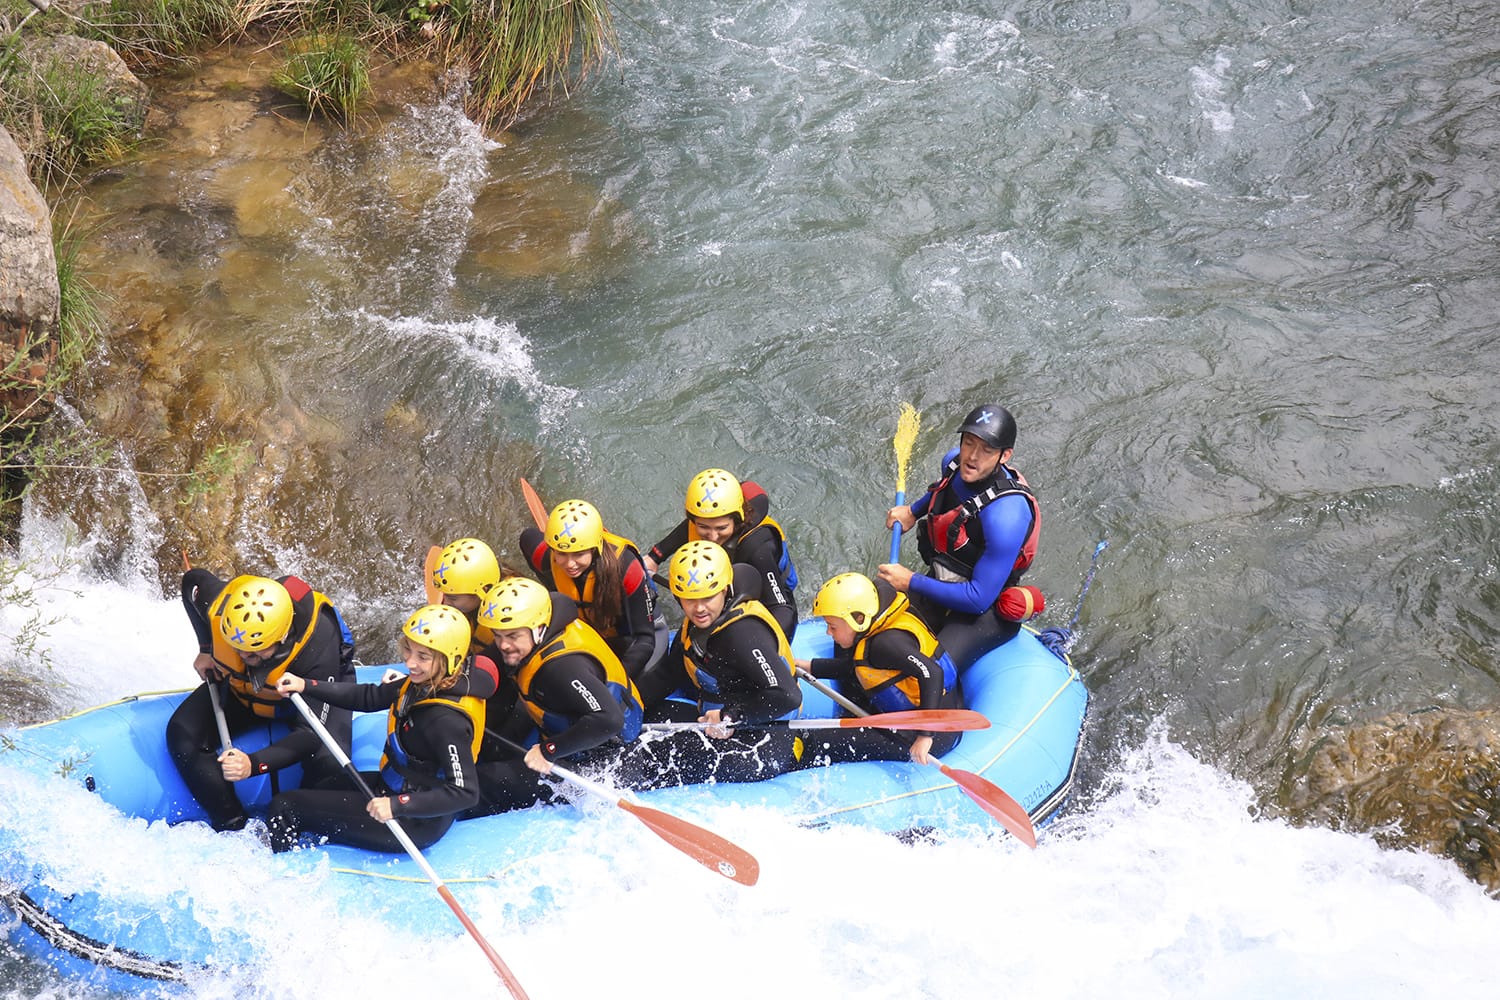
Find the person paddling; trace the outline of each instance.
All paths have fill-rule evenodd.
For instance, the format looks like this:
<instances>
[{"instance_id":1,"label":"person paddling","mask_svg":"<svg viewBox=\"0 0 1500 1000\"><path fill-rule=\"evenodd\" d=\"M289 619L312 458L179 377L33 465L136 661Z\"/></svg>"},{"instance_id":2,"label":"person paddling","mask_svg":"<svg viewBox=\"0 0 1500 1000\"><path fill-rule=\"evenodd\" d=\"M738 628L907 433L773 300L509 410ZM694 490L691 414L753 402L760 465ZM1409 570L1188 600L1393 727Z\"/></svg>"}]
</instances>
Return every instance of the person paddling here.
<instances>
[{"instance_id":1,"label":"person paddling","mask_svg":"<svg viewBox=\"0 0 1500 1000\"><path fill-rule=\"evenodd\" d=\"M479 770L482 801L472 814L494 813L553 799L553 785L536 780L560 762L574 769L586 767L591 761L616 756L625 740L634 740L639 732L643 713L640 697L620 660L598 632L583 619L572 599L529 579L509 576L485 594L478 617L495 635L490 652L503 666L505 675L519 695L519 711L502 715L508 704L496 713L496 735L484 742ZM521 758L505 743L528 747Z\"/></svg>"},{"instance_id":2,"label":"person paddling","mask_svg":"<svg viewBox=\"0 0 1500 1000\"><path fill-rule=\"evenodd\" d=\"M576 604L578 615L604 639L636 686L645 705L654 704L671 691L647 679L662 660L670 640L670 631L656 604L654 589L638 548L630 540L606 531L599 510L585 500L573 499L562 502L551 510L544 530L529 526L520 535L520 547L538 580L547 590L562 593Z\"/></svg>"},{"instance_id":3,"label":"person paddling","mask_svg":"<svg viewBox=\"0 0 1500 1000\"><path fill-rule=\"evenodd\" d=\"M828 633L835 643L834 657L795 661L798 668L817 678L840 681L848 698L871 714L927 709L963 708L956 667L926 625L911 611L909 599L884 581L873 581L859 573L843 573L827 581L814 598L812 615L824 618ZM835 739L819 740L806 751L818 763L836 763L863 760L910 760L924 765L955 747L962 733L891 732L872 729L841 731Z\"/></svg>"},{"instance_id":4,"label":"person paddling","mask_svg":"<svg viewBox=\"0 0 1500 1000\"><path fill-rule=\"evenodd\" d=\"M628 787L645 788L710 781L743 782L763 780L798 767L803 744L792 730L781 728L734 730L732 723L755 724L791 716L801 707L802 695L793 672L791 649L777 621L763 603L745 595L742 588L759 586L759 575L749 566L738 567L743 583L736 585L736 568L723 548L713 542L694 540L677 550L668 567L669 586L685 614L681 629L666 657L686 689L697 693L697 720L710 726L702 732L684 731L638 743L623 759L616 777Z\"/></svg>"},{"instance_id":5,"label":"person paddling","mask_svg":"<svg viewBox=\"0 0 1500 1000\"><path fill-rule=\"evenodd\" d=\"M385 823L396 818L415 845L422 849L440 840L460 813L477 803L479 797L475 758L485 726L486 699L495 692L499 671L489 657L469 655L470 628L462 613L445 605L426 605L414 612L404 623L398 645L407 673L394 672L378 684L324 683L284 674L276 685L282 698L297 692L360 712L387 711L387 734L378 772L364 773L366 783L377 793L372 799L357 791L295 789L273 797L267 817L273 851L290 850L308 835L371 850L395 852L405 849Z\"/></svg>"},{"instance_id":6,"label":"person paddling","mask_svg":"<svg viewBox=\"0 0 1500 1000\"><path fill-rule=\"evenodd\" d=\"M930 568L922 575L898 563L882 564L877 576L908 597L961 671L987 652L1017 635L1021 621L1040 610L1040 591L1016 586L1035 557L1041 517L1035 497L1020 473L1008 467L1017 437L1016 421L1007 409L994 404L984 404L971 411L959 426L960 442L943 459L939 478L915 503L890 508L885 519L887 530L898 524L906 531L920 525L918 549Z\"/></svg>"},{"instance_id":7,"label":"person paddling","mask_svg":"<svg viewBox=\"0 0 1500 1000\"><path fill-rule=\"evenodd\" d=\"M742 482L724 469L705 469L691 480L685 495L685 518L644 557L647 570L653 573L687 542L703 540L721 545L733 563L751 565L762 578L762 602L777 621L788 640L794 635L799 617L794 594L799 579L790 556L785 529L769 515L770 498L755 482Z\"/></svg>"},{"instance_id":8,"label":"person paddling","mask_svg":"<svg viewBox=\"0 0 1500 1000\"><path fill-rule=\"evenodd\" d=\"M339 787L345 785L340 766L303 719L279 698L274 689L279 677L291 675L329 682L353 678L353 639L329 599L293 575L275 579L241 574L228 583L204 569L191 569L182 577L182 599L200 646L192 666L203 683L186 697L170 717L165 732L166 747L184 782L216 830L238 830L246 826L247 814L232 784L255 775L271 774L301 763L303 787ZM229 697L219 698L228 733L233 736L275 721L289 724L289 733L255 753L221 748L211 685L227 687ZM349 711L315 701L320 720L346 752L350 744L352 721Z\"/></svg>"}]
</instances>

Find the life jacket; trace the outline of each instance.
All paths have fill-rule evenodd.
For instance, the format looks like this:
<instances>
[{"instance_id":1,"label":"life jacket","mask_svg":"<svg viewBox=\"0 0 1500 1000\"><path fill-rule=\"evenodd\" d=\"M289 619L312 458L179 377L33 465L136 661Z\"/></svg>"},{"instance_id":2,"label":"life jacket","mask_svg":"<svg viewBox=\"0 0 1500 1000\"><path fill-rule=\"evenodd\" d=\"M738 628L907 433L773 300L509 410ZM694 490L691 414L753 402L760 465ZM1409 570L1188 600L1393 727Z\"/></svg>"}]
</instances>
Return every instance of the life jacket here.
<instances>
[{"instance_id":1,"label":"life jacket","mask_svg":"<svg viewBox=\"0 0 1500 1000\"><path fill-rule=\"evenodd\" d=\"M551 550L543 542L532 555L532 564L538 571L545 569L550 575L551 589L572 599L578 606L580 613L605 640L618 637L618 621L597 622L592 612L596 592L597 561L577 579L571 578L551 561ZM620 564L628 568L630 564L628 556L633 555L638 565L641 553L632 541L605 531L603 541L611 548ZM622 581L622 591L627 589ZM577 585L583 581L582 589Z\"/></svg>"},{"instance_id":2,"label":"life jacket","mask_svg":"<svg viewBox=\"0 0 1500 1000\"><path fill-rule=\"evenodd\" d=\"M228 683L232 694L256 715L263 718L289 717L294 714L291 704L274 691L277 681L293 663L311 638L321 617L326 614L339 630L341 638L340 661L346 669L352 664L354 643L352 635L329 599L296 576L286 576L278 579L293 600L293 619L288 634L280 643L291 643L277 663L264 674L252 672L237 650L224 638L221 628L225 605L231 595L227 586L210 607L208 617L212 638L214 660L229 672Z\"/></svg>"},{"instance_id":3,"label":"life jacket","mask_svg":"<svg viewBox=\"0 0 1500 1000\"><path fill-rule=\"evenodd\" d=\"M486 698L474 693L471 684L465 683L476 668L485 669L494 677L499 674L490 659L470 656L463 668L464 678L450 688L418 697L418 690L408 677L388 713L386 739L380 763L380 773L387 788L393 792L402 792L409 783L418 788L432 787L435 779L442 781L450 778L445 761L431 761L412 756L402 738L412 725L411 714L420 706L437 706L460 712L469 720L472 730L471 759L477 759L486 726ZM492 678L488 688L493 689Z\"/></svg>"},{"instance_id":4,"label":"life jacket","mask_svg":"<svg viewBox=\"0 0 1500 1000\"><path fill-rule=\"evenodd\" d=\"M714 636L745 616L758 619L770 627L777 640L779 657L791 683L795 683L794 658L784 632L766 607L757 600L743 597L733 600L698 642L690 637L691 622L684 620L681 632L681 645L686 654L684 660L689 678L700 694L700 705L720 705L721 685L720 677L713 673L711 643Z\"/></svg>"},{"instance_id":5,"label":"life jacket","mask_svg":"<svg viewBox=\"0 0 1500 1000\"><path fill-rule=\"evenodd\" d=\"M754 482L748 481L742 483L742 491L746 501L747 515L739 531L731 538L725 548L733 561L740 546L756 531L768 531L775 535L779 544L778 571L790 591L795 591L799 579L795 566L790 557L785 530L767 513L763 513L759 508L769 509L769 499L765 491ZM703 540L694 523L690 517L687 522L689 540ZM761 498L766 498L760 505L751 503Z\"/></svg>"},{"instance_id":6,"label":"life jacket","mask_svg":"<svg viewBox=\"0 0 1500 1000\"><path fill-rule=\"evenodd\" d=\"M894 592L891 600L879 610L853 649L854 671L874 710L880 713L912 710L920 707L920 685L917 678L901 671L874 667L864 658L869 641L879 633L890 630L906 631L915 638L922 654L936 661L942 669L944 691L953 691L959 679L955 665L946 651L939 652L938 641L926 625L910 608L910 601L905 593Z\"/></svg>"},{"instance_id":7,"label":"life jacket","mask_svg":"<svg viewBox=\"0 0 1500 1000\"><path fill-rule=\"evenodd\" d=\"M562 630L542 643L520 667L515 678L522 704L543 737L561 732L573 724L571 719L549 711L532 699L530 691L533 681L546 663L561 656L577 653L585 655L596 662L611 693L624 711L625 720L620 736L627 742L635 740L641 729L643 710L642 699L619 659L597 631L580 618L573 618Z\"/></svg>"},{"instance_id":8,"label":"life jacket","mask_svg":"<svg viewBox=\"0 0 1500 1000\"><path fill-rule=\"evenodd\" d=\"M1020 473L1001 466L990 479L987 487L963 502L957 502L951 487L959 462L956 456L945 465L943 478L928 487L929 503L923 522L924 530L918 534L918 546L923 559L930 564L942 567L965 579L972 579L974 569L984 549L983 527L977 515L986 506L1004 496L1019 495L1024 497L1031 509L1031 525L1003 588L1015 586L1035 558L1041 521L1040 511L1035 496Z\"/></svg>"}]
</instances>

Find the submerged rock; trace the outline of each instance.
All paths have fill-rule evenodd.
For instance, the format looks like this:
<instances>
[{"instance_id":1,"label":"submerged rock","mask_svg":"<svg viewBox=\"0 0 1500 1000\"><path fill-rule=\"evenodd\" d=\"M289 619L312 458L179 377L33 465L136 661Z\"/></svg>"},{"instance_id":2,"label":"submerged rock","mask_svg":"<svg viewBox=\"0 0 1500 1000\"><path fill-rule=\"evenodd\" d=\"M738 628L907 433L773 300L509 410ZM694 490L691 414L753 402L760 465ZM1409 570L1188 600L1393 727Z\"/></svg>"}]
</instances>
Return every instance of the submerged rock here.
<instances>
[{"instance_id":1,"label":"submerged rock","mask_svg":"<svg viewBox=\"0 0 1500 1000\"><path fill-rule=\"evenodd\" d=\"M1435 709L1387 716L1372 722L1324 734L1303 759L1287 789L1283 806L1297 821L1372 834L1378 842L1391 847L1416 847L1453 858L1469 876L1495 892L1500 890L1500 826L1495 819L1500 806L1500 710Z\"/></svg>"}]
</instances>

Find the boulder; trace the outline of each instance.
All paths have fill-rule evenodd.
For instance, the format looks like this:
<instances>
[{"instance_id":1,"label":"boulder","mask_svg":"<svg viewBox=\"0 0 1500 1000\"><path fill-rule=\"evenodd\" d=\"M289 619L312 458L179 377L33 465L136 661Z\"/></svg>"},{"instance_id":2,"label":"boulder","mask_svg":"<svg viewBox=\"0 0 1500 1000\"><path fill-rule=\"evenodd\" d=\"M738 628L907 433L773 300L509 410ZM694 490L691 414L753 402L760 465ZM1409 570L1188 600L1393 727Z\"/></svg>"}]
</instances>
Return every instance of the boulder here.
<instances>
[{"instance_id":1,"label":"boulder","mask_svg":"<svg viewBox=\"0 0 1500 1000\"><path fill-rule=\"evenodd\" d=\"M22 153L8 132L0 126L0 367L8 366L18 350L44 348L56 334L59 307L59 291L49 208L28 174Z\"/></svg>"}]
</instances>

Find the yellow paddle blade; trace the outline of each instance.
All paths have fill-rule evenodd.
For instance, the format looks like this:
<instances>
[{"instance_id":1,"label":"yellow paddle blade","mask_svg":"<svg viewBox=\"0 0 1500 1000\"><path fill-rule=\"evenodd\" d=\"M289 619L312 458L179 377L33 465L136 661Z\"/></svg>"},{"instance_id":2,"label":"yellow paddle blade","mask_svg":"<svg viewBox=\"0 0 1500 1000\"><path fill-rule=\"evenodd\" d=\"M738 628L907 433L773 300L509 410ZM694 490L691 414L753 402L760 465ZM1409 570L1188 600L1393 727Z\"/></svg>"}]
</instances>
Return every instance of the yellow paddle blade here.
<instances>
[{"instance_id":1,"label":"yellow paddle blade","mask_svg":"<svg viewBox=\"0 0 1500 1000\"><path fill-rule=\"evenodd\" d=\"M903 402L893 442L897 465L896 486L897 492L904 493L905 488L908 463L920 424L920 413L908 403Z\"/></svg>"}]
</instances>

